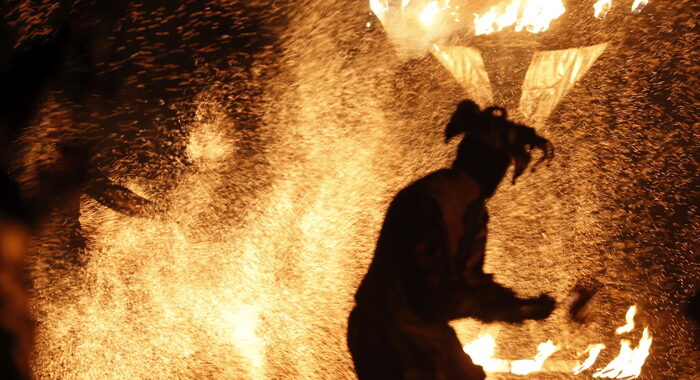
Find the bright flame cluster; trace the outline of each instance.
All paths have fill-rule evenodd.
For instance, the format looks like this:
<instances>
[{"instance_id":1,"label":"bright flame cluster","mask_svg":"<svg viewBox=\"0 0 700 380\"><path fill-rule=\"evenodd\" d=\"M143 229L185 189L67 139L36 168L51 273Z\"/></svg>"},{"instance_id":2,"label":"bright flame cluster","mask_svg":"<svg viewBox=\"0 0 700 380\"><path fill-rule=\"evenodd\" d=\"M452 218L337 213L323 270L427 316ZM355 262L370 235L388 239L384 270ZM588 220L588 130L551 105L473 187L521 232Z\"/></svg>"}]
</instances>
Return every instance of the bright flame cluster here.
<instances>
[{"instance_id":1,"label":"bright flame cluster","mask_svg":"<svg viewBox=\"0 0 700 380\"><path fill-rule=\"evenodd\" d=\"M484 334L476 340L464 346L463 349L470 357L472 362L483 367L486 372L509 372L514 374L523 375L541 370L546 360L554 353L560 349L560 346L555 345L551 340L538 345L536 354L533 359L516 360L512 361L494 358L496 345L495 339L489 334Z\"/></svg>"},{"instance_id":2,"label":"bright flame cluster","mask_svg":"<svg viewBox=\"0 0 700 380\"><path fill-rule=\"evenodd\" d=\"M483 367L486 372L508 372L519 375L524 375L535 372L542 371L545 361L561 348L550 340L538 345L537 350L538 352L533 359L508 361L494 357L496 345L495 339L490 334L485 334L464 346L464 350L471 358L474 363ZM641 369L650 351L652 340L649 330L645 327L636 348L632 348L632 342L628 339L622 339L620 343L620 352L609 364L591 375L595 378L632 379L637 378L641 373ZM594 365L600 353L607 347L603 343L589 345L583 353L588 353L587 359L573 368L572 372L577 375L588 369ZM635 326L634 319L638 308L633 304L625 315L626 324L616 329L616 334L623 334L633 331Z\"/></svg>"},{"instance_id":3,"label":"bright flame cluster","mask_svg":"<svg viewBox=\"0 0 700 380\"><path fill-rule=\"evenodd\" d=\"M512 26L516 32L525 31L532 33L538 33L548 30L551 23L567 11L562 0L506 0L492 7L486 12L479 14L474 14L474 35L480 35L491 34ZM454 16L455 23L460 21L456 11L460 8L459 4L453 7L450 0L434 0L426 2L406 0L402 0L400 7L400 17L415 17L426 32L437 26L444 15ZM380 21L385 25L390 9L390 0L369 0L370 8ZM612 0L597 0L593 5L595 18L603 19L612 8ZM634 14L639 14L650 0L634 0L630 10ZM419 8L416 13L407 11L408 6Z\"/></svg>"},{"instance_id":4,"label":"bright flame cluster","mask_svg":"<svg viewBox=\"0 0 700 380\"><path fill-rule=\"evenodd\" d=\"M617 357L604 368L593 374L594 378L632 379L637 378L641 373L641 369L649 353L652 341L652 338L649 333L648 328L644 328L642 337L639 342L637 348L631 349L631 341L626 339L621 340L620 345L620 351Z\"/></svg>"},{"instance_id":5,"label":"bright flame cluster","mask_svg":"<svg viewBox=\"0 0 700 380\"><path fill-rule=\"evenodd\" d=\"M511 0L509 4L503 5L503 4L492 7L484 14L474 14L475 35L490 34L511 26L515 25L515 31L519 32L524 30L533 33L538 33L548 29L552 21L564 14L566 10L562 0Z\"/></svg>"}]
</instances>

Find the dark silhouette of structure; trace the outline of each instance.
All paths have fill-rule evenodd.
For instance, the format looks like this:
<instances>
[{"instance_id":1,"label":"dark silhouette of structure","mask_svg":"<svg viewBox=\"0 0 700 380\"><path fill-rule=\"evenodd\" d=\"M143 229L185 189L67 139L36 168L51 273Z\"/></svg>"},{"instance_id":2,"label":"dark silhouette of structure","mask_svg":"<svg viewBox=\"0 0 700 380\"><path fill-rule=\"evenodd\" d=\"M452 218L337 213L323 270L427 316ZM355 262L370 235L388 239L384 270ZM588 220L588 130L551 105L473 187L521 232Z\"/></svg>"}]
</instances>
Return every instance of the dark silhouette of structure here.
<instances>
[{"instance_id":1,"label":"dark silhouette of structure","mask_svg":"<svg viewBox=\"0 0 700 380\"><path fill-rule=\"evenodd\" d=\"M553 158L553 148L550 142L536 133L534 129L508 120L505 109L494 107L481 111L475 103L467 100L460 103L447 126L445 133L446 141L460 134L465 134L452 167L434 172L409 185L397 194L387 211L372 263L355 296L356 306L349 317L348 344L359 380L421 379L458 380L484 379L486 374L464 352L455 332L447 323L451 320L470 317L487 322L500 321L518 323L526 319L540 320L548 317L556 305L554 299L547 295L526 299L518 298L513 291L493 281L492 275L483 272L488 218L486 202L493 194L511 164L515 166L513 182L528 168L533 148L543 150L543 156L537 163Z\"/></svg>"}]
</instances>

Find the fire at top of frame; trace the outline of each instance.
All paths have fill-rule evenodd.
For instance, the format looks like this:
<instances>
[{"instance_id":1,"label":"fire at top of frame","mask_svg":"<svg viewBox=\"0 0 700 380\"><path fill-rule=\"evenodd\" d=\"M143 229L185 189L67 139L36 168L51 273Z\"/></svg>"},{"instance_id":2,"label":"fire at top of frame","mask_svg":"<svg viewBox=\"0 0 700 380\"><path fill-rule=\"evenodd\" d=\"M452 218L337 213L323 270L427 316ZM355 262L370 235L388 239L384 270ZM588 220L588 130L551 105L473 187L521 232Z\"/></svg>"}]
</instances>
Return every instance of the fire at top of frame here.
<instances>
[{"instance_id":1,"label":"fire at top of frame","mask_svg":"<svg viewBox=\"0 0 700 380\"><path fill-rule=\"evenodd\" d=\"M410 53L423 50L433 42L449 35L459 29L465 29L473 35L486 35L498 32L511 27L517 32L541 33L548 30L552 22L567 12L563 0L505 0L479 10L465 5L463 1L443 0L402 0L400 6L391 4L389 0L370 0L369 4L371 9L395 43ZM590 14L599 19L604 18L613 6L613 0L597 0ZM629 10L636 15L642 11L649 0L634 0Z\"/></svg>"}]
</instances>

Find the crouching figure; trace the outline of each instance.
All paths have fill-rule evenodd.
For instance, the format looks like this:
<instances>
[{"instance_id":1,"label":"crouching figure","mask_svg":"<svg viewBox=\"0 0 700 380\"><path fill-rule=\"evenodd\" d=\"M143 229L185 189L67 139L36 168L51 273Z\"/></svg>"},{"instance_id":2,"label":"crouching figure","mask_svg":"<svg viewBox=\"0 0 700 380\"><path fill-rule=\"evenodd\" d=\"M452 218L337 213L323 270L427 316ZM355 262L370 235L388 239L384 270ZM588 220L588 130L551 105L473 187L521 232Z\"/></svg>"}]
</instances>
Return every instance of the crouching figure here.
<instances>
[{"instance_id":1,"label":"crouching figure","mask_svg":"<svg viewBox=\"0 0 700 380\"><path fill-rule=\"evenodd\" d=\"M455 319L471 317L486 322L501 321L515 323L528 319L542 320L551 314L556 302L547 295L526 299L518 298L513 291L494 282L492 276L483 272L488 216L485 203L494 193L512 162L515 166L513 181L529 166L532 150L541 148L543 155L537 164L553 157L553 148L550 142L536 133L534 129L508 120L505 109L494 107L482 110L472 101L463 101L458 106L446 128L445 141L464 133L453 167L434 172L409 185L396 195L387 211L377 244L373 260L355 296L356 305L350 315L348 325L348 344L359 380L469 380L486 378L483 369L471 361L448 322Z\"/></svg>"}]
</instances>

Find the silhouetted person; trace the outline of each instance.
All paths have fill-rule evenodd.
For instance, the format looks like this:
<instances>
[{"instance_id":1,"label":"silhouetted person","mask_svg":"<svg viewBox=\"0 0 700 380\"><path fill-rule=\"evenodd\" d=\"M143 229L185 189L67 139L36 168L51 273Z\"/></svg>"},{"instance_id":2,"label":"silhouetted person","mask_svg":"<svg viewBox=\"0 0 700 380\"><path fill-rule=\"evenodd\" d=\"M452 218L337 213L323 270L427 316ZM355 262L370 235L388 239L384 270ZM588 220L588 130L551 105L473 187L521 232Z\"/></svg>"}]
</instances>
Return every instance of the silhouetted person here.
<instances>
[{"instance_id":1,"label":"silhouetted person","mask_svg":"<svg viewBox=\"0 0 700 380\"><path fill-rule=\"evenodd\" d=\"M486 322L500 321L518 323L526 319L543 319L550 315L556 302L546 295L528 299L518 298L513 291L493 281L492 275L483 272L488 216L485 203L494 193L512 162L515 166L513 181L528 167L533 149L541 149L544 154L538 163L553 156L552 144L529 127L508 121L503 108L489 108L483 111L472 101L462 101L446 127L446 141L460 134L465 134L452 167L434 172L409 185L397 194L387 211L372 263L355 296L356 305L349 318L348 343L359 380L421 379L449 380L484 379L485 375L482 368L471 361L448 322L455 319L471 317Z\"/></svg>"}]
</instances>

